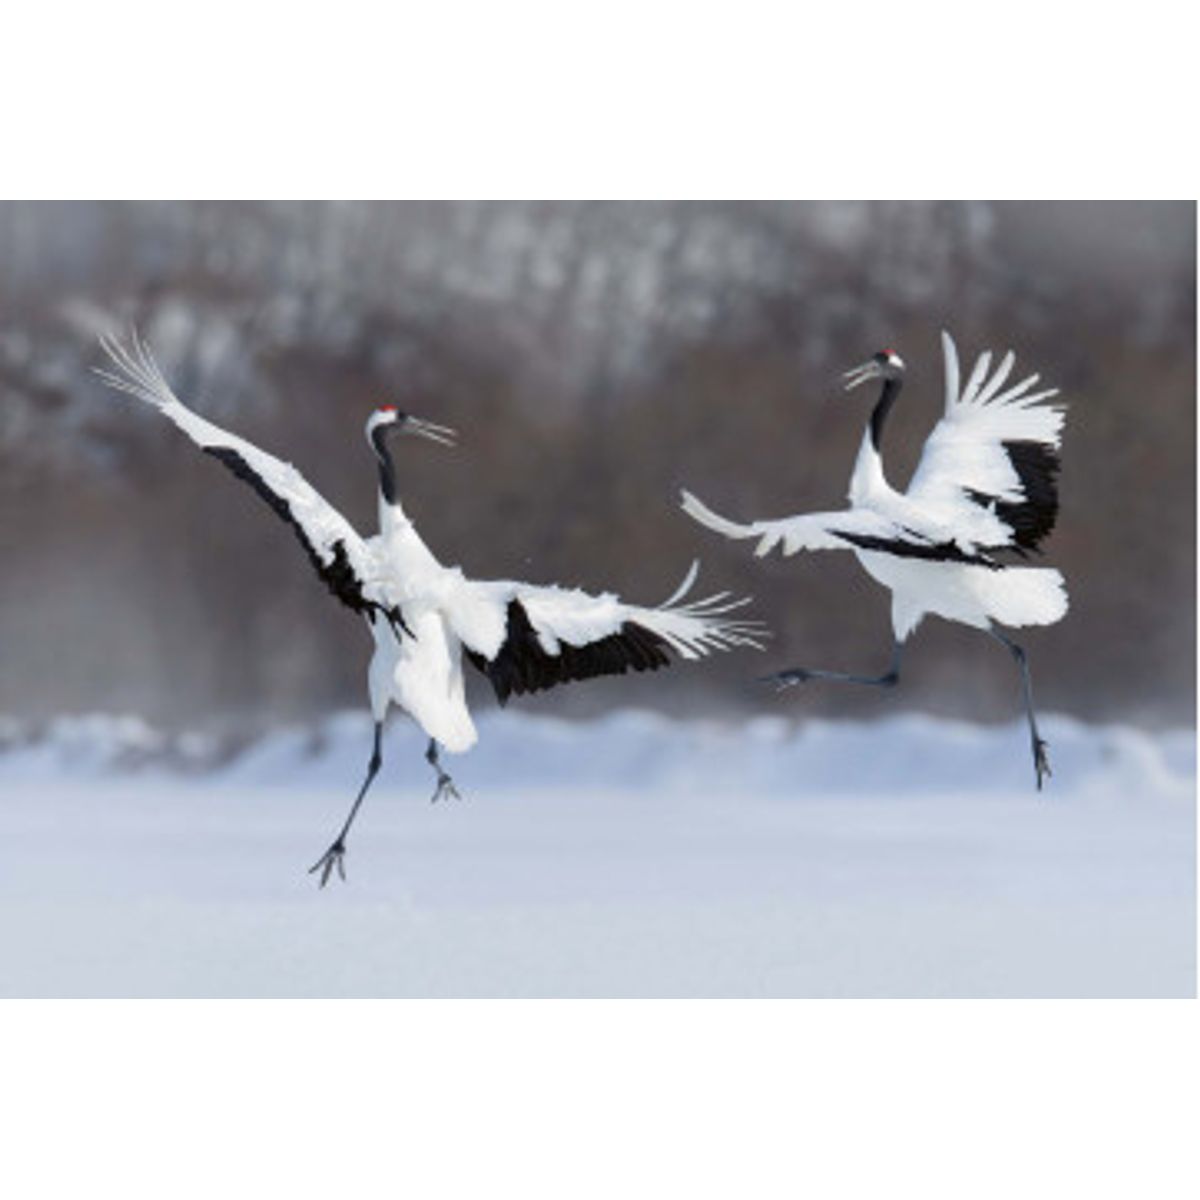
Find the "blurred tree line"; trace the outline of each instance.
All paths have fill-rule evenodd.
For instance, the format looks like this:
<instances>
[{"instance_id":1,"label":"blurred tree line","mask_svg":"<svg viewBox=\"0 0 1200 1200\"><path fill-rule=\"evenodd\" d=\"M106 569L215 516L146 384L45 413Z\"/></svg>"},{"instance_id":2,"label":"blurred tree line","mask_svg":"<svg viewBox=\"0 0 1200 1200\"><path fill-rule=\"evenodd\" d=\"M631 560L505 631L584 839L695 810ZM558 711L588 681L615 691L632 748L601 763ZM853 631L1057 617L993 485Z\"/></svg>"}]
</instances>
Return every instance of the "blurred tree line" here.
<instances>
[{"instance_id":1,"label":"blurred tree line","mask_svg":"<svg viewBox=\"0 0 1200 1200\"><path fill-rule=\"evenodd\" d=\"M794 664L865 670L884 665L890 643L887 599L846 554L754 561L746 549L708 535L676 510L680 484L734 516L773 516L841 504L871 396L841 393L836 376L885 344L905 355L910 379L884 447L893 483L903 487L942 402L939 328L951 329L964 355L1011 348L1069 401L1060 520L1046 559L1067 573L1073 609L1061 626L1025 632L1043 709L1150 723L1193 720L1195 643L1195 205L1179 203L8 203L0 213L0 712L36 720L65 710L133 710L164 726L291 720L362 702L369 641L354 619L327 596L287 531L255 497L167 425L91 378L97 330L139 326L180 395L208 416L297 465L364 533L375 530L375 479L361 425L381 401L460 428L461 448L402 446L399 467L403 500L437 555L475 575L573 583L657 604L699 555L702 587L750 592L777 635L767 655L741 653L647 677L605 681L522 702L530 710L587 713L624 703L691 713L865 714L909 706L976 719L1017 719L1017 686L1008 658L976 634L930 619L911 647L903 689L884 697L818 684L780 698L753 683L756 674Z\"/></svg>"}]
</instances>

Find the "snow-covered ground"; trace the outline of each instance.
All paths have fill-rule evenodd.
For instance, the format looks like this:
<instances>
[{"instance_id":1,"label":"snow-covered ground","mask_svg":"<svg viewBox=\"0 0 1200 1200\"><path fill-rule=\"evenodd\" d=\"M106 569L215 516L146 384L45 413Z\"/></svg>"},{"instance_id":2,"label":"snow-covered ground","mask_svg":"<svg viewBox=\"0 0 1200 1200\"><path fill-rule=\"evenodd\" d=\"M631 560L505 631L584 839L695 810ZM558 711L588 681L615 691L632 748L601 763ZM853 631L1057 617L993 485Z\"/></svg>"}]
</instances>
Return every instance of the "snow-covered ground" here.
<instances>
[{"instance_id":1,"label":"snow-covered ground","mask_svg":"<svg viewBox=\"0 0 1200 1200\"><path fill-rule=\"evenodd\" d=\"M1156 734L1046 719L1055 778L1037 795L1023 727L984 728L912 716L875 723L678 723L635 712L580 725L497 712L482 718L480 747L448 762L466 799L432 806L422 741L410 725L389 730L384 769L350 842L349 882L319 891L305 870L326 847L362 774L370 734L364 716L342 716L319 730L277 735L215 773L114 767L158 743L139 723L97 718L59 722L44 741L0 755L0 994L14 996L1179 996L1195 994L1195 736L1189 731Z\"/></svg>"}]
</instances>

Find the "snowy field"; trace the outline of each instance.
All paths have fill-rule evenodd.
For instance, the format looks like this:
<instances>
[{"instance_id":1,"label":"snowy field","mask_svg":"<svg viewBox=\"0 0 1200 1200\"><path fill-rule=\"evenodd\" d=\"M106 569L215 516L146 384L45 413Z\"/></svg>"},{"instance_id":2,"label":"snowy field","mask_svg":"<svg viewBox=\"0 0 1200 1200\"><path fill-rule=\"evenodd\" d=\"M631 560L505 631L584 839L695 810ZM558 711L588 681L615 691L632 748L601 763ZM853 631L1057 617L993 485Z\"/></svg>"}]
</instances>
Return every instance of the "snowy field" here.
<instances>
[{"instance_id":1,"label":"snowy field","mask_svg":"<svg viewBox=\"0 0 1200 1200\"><path fill-rule=\"evenodd\" d=\"M155 739L136 722L60 721L47 741L0 755L0 994L7 996L546 996L897 996L1186 996L1195 994L1195 740L1188 730L1159 735L1046 719L1055 777L1037 796L1023 726L983 728L912 716L876 723L676 723L636 712L581 726L505 713L484 716L478 749L448 761L465 800L429 805L432 779L415 728L400 724L388 731L384 768L349 845L349 882L319 891L305 871L329 842L364 771L370 732L364 716L342 716L319 731L278 735L219 771L200 774L115 766Z\"/></svg>"}]
</instances>

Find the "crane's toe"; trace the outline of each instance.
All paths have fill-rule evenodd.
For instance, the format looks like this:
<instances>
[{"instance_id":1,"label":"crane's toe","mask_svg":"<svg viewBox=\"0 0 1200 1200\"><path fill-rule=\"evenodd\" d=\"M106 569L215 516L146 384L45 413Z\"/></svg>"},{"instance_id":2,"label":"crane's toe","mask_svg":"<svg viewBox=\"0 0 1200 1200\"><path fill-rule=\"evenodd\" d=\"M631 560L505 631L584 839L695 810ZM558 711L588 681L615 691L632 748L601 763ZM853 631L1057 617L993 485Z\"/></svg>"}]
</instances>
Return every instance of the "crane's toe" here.
<instances>
[{"instance_id":1,"label":"crane's toe","mask_svg":"<svg viewBox=\"0 0 1200 1200\"><path fill-rule=\"evenodd\" d=\"M1049 763L1047 743L1039 737L1034 736L1032 746L1038 791L1042 790L1044 778L1052 776L1052 771Z\"/></svg>"},{"instance_id":2,"label":"crane's toe","mask_svg":"<svg viewBox=\"0 0 1200 1200\"><path fill-rule=\"evenodd\" d=\"M457 800L461 800L461 796L452 779L447 773L439 771L435 791L431 798L431 803L436 803L443 798L450 797Z\"/></svg>"},{"instance_id":3,"label":"crane's toe","mask_svg":"<svg viewBox=\"0 0 1200 1200\"><path fill-rule=\"evenodd\" d=\"M810 672L802 668L794 668L762 677L758 681L774 686L777 692L781 692L798 685L807 682L813 677Z\"/></svg>"},{"instance_id":4,"label":"crane's toe","mask_svg":"<svg viewBox=\"0 0 1200 1200\"><path fill-rule=\"evenodd\" d=\"M309 874L320 872L319 887L324 888L335 870L342 880L346 880L344 861L346 851L343 843L339 838L309 870Z\"/></svg>"}]
</instances>

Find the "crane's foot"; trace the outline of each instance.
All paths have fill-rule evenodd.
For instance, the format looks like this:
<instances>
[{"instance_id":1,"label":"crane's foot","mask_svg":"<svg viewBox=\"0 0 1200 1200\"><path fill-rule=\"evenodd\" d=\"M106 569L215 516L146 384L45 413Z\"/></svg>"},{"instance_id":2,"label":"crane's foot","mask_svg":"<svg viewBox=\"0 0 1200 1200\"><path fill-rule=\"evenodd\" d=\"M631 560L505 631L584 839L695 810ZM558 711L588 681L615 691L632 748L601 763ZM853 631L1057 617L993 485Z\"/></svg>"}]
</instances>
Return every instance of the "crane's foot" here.
<instances>
[{"instance_id":1,"label":"crane's foot","mask_svg":"<svg viewBox=\"0 0 1200 1200\"><path fill-rule=\"evenodd\" d=\"M347 879L344 863L346 849L344 844L340 839L334 842L325 853L309 870L309 874L320 872L319 887L324 888L335 871L343 882Z\"/></svg>"},{"instance_id":2,"label":"crane's foot","mask_svg":"<svg viewBox=\"0 0 1200 1200\"><path fill-rule=\"evenodd\" d=\"M1044 777L1052 776L1052 771L1049 763L1047 743L1035 735L1032 739L1032 750L1037 781L1037 790L1042 791Z\"/></svg>"},{"instance_id":3,"label":"crane's foot","mask_svg":"<svg viewBox=\"0 0 1200 1200\"><path fill-rule=\"evenodd\" d=\"M778 693L798 685L816 679L889 689L895 686L899 679L898 669L894 667L881 676L863 676L821 669L809 669L797 667L760 678L760 682L774 685Z\"/></svg>"},{"instance_id":4,"label":"crane's foot","mask_svg":"<svg viewBox=\"0 0 1200 1200\"><path fill-rule=\"evenodd\" d=\"M760 682L773 686L777 692L782 692L809 681L814 677L812 673L802 668L794 668L758 678Z\"/></svg>"},{"instance_id":5,"label":"crane's foot","mask_svg":"<svg viewBox=\"0 0 1200 1200\"><path fill-rule=\"evenodd\" d=\"M461 801L461 797L450 775L439 769L436 787L431 799L431 803L435 803L448 797Z\"/></svg>"}]
</instances>

